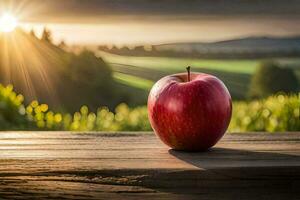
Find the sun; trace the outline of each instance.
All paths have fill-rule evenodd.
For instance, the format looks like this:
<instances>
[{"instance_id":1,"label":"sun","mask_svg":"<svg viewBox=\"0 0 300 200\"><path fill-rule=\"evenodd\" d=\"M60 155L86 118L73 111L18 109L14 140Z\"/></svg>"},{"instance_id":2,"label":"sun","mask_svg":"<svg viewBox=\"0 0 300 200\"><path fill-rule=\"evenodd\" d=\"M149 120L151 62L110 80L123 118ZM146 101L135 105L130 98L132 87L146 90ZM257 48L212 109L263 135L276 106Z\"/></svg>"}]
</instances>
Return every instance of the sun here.
<instances>
[{"instance_id":1,"label":"sun","mask_svg":"<svg viewBox=\"0 0 300 200\"><path fill-rule=\"evenodd\" d=\"M8 13L3 14L0 18L0 31L3 32L7 32L5 33L11 32L18 26L18 22L17 18L12 15Z\"/></svg>"}]
</instances>

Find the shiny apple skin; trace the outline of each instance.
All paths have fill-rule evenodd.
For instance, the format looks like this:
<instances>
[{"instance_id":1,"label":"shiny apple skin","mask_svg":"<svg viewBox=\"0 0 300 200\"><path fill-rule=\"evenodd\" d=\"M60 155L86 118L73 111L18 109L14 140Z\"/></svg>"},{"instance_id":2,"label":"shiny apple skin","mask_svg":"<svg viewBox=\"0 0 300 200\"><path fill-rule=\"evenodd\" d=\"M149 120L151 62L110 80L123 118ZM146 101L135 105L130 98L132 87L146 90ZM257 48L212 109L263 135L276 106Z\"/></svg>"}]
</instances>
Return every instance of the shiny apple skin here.
<instances>
[{"instance_id":1,"label":"shiny apple skin","mask_svg":"<svg viewBox=\"0 0 300 200\"><path fill-rule=\"evenodd\" d=\"M204 151L215 145L219 141L226 131L230 122L232 111L232 103L230 94L223 82L214 76L202 73L191 73L191 81L187 80L187 73L184 73L167 76L161 79L154 85L150 92L148 99L148 116L152 127L157 136L167 145L175 150L196 151Z\"/></svg>"}]
</instances>

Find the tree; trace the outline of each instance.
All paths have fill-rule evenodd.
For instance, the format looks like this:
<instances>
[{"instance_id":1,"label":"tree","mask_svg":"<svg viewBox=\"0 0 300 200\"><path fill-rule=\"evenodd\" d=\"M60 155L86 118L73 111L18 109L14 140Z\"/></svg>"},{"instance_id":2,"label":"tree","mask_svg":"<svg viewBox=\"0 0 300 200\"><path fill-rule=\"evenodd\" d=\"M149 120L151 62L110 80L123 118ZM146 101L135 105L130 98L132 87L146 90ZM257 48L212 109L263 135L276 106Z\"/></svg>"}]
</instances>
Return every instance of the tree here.
<instances>
[{"instance_id":1,"label":"tree","mask_svg":"<svg viewBox=\"0 0 300 200\"><path fill-rule=\"evenodd\" d=\"M286 68L280 67L277 63L270 61L264 62L259 65L257 69L252 78L249 93L249 98L261 98L266 97L279 92L290 93L298 92L299 84L296 76L293 70L290 68L284 67Z\"/></svg>"},{"instance_id":2,"label":"tree","mask_svg":"<svg viewBox=\"0 0 300 200\"><path fill-rule=\"evenodd\" d=\"M58 45L59 48L64 49L68 46L66 44L63 39Z\"/></svg>"},{"instance_id":3,"label":"tree","mask_svg":"<svg viewBox=\"0 0 300 200\"><path fill-rule=\"evenodd\" d=\"M61 103L66 110L73 112L80 106L86 104L92 109L96 109L100 105L105 105L111 108L116 105L116 100L121 98L116 94L114 82L112 75L112 71L109 65L106 64L102 58L98 57L91 51L84 50L78 54L72 53L66 53L64 57L63 65L60 66L61 72L59 79L62 81L59 87L56 89L59 94ZM57 74L56 78L59 76Z\"/></svg>"},{"instance_id":4,"label":"tree","mask_svg":"<svg viewBox=\"0 0 300 200\"><path fill-rule=\"evenodd\" d=\"M31 29L30 34L32 37L36 38L36 35L34 29Z\"/></svg>"},{"instance_id":5,"label":"tree","mask_svg":"<svg viewBox=\"0 0 300 200\"><path fill-rule=\"evenodd\" d=\"M45 27L42 34L41 40L44 41L51 43L52 41L52 34L50 30Z\"/></svg>"}]
</instances>

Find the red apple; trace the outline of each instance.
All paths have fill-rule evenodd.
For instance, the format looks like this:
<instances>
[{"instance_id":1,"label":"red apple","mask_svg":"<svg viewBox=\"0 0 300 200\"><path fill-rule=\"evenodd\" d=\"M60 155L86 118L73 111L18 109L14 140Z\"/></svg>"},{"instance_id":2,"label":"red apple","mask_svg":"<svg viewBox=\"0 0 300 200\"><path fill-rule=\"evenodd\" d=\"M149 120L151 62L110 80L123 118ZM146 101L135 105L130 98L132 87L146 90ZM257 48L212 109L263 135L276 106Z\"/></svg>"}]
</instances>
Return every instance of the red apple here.
<instances>
[{"instance_id":1,"label":"red apple","mask_svg":"<svg viewBox=\"0 0 300 200\"><path fill-rule=\"evenodd\" d=\"M202 73L190 73L188 66L188 73L184 73L167 76L159 80L153 87L150 92L148 99L148 113L150 122L153 129L159 138L167 145L176 150L197 151L203 151L213 146L219 141L226 131L230 122L232 110L232 103L230 94L223 82L214 76Z\"/></svg>"}]
</instances>

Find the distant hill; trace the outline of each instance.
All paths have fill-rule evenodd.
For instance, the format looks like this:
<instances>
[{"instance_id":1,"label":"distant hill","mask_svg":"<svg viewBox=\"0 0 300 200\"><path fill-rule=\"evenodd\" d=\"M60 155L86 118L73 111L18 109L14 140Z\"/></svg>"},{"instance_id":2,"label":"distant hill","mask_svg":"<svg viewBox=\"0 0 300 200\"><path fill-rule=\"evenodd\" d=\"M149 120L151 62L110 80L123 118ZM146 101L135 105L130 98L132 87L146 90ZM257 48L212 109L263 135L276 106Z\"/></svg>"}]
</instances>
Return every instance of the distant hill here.
<instances>
[{"instance_id":1,"label":"distant hill","mask_svg":"<svg viewBox=\"0 0 300 200\"><path fill-rule=\"evenodd\" d=\"M157 45L154 47L158 50L171 50L183 52L189 52L210 53L257 53L255 54L262 53L296 53L294 52L300 53L300 36L295 37L282 38L268 37L251 37L228 40L216 42L206 43L200 43L195 42L189 43L177 43Z\"/></svg>"},{"instance_id":2,"label":"distant hill","mask_svg":"<svg viewBox=\"0 0 300 200\"><path fill-rule=\"evenodd\" d=\"M96 51L98 50L114 54L129 56L140 56L163 57L197 58L216 59L268 59L286 57L300 57L300 36L296 37L285 37L281 38L271 37L254 37L240 38L229 40L214 42L207 42L209 43L200 42L174 43L155 45L150 45L130 47L122 46L124 47L101 45L96 46L98 47L88 47Z\"/></svg>"}]
</instances>

